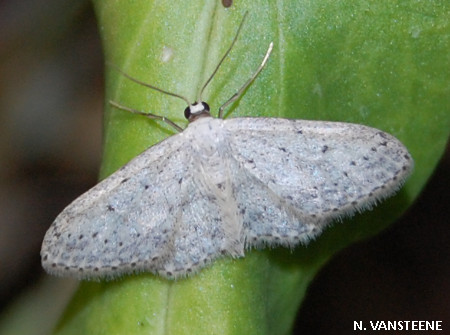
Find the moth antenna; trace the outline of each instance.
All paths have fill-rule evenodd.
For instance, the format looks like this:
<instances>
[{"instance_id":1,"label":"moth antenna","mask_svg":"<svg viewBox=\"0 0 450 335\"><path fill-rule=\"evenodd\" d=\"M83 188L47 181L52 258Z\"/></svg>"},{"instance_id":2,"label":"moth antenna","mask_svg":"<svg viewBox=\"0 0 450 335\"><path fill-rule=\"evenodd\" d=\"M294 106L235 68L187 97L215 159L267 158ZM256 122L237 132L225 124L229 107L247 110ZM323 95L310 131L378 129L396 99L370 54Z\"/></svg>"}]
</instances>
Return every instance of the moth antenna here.
<instances>
[{"instance_id":1,"label":"moth antenna","mask_svg":"<svg viewBox=\"0 0 450 335\"><path fill-rule=\"evenodd\" d=\"M230 46L227 50L224 55L221 59L216 67L213 72L207 80L200 91L198 97L197 102L201 102L202 100L202 95L205 89L215 75L222 64L234 46L236 42L242 28L245 20L248 14L248 10L244 15L242 20L239 26L235 36Z\"/></svg>"}]
</instances>

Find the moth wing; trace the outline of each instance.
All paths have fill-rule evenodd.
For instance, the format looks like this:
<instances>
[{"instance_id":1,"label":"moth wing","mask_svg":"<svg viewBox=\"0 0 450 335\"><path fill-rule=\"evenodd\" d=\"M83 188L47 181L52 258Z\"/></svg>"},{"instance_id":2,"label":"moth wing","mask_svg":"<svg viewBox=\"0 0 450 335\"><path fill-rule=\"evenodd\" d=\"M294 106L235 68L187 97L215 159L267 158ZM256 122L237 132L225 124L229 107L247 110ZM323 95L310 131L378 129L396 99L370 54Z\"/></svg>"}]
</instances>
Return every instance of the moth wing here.
<instances>
[{"instance_id":1,"label":"moth wing","mask_svg":"<svg viewBox=\"0 0 450 335\"><path fill-rule=\"evenodd\" d=\"M231 179L227 178L227 185L219 186L213 183L208 174L207 165L202 165L202 160L197 158L193 159L192 170L196 172L181 181L181 192L183 199L175 214L177 219L174 225L173 252L171 257L164 262L158 272L161 276L170 277L177 277L192 273L224 255L238 257L244 255L244 242L242 232L242 225L235 210L234 200L229 192L224 191L224 189L231 189ZM230 170L224 170L223 173L230 174Z\"/></svg>"},{"instance_id":2,"label":"moth wing","mask_svg":"<svg viewBox=\"0 0 450 335\"><path fill-rule=\"evenodd\" d=\"M189 163L186 149L186 145L180 135L175 135L148 149L110 176L72 202L55 220L45 235L41 252L43 267L50 273L58 275L69 275L81 278L93 278L143 270L156 272L161 265L171 257L175 219L169 220L181 203L183 197L180 193L180 179L189 177Z\"/></svg>"},{"instance_id":3,"label":"moth wing","mask_svg":"<svg viewBox=\"0 0 450 335\"><path fill-rule=\"evenodd\" d=\"M263 206L259 207L259 218L268 215L268 205L263 202L273 202L271 213L276 212L276 208L284 208L277 214L284 213L278 220L274 219L267 224L262 224L256 219L257 207L253 210L253 217L247 213L244 219L244 227L248 246L256 246L262 243L293 244L298 240L305 241L321 232L324 226L334 219L371 207L380 199L388 197L398 190L412 169L413 161L406 148L394 137L377 129L355 124L267 118L236 118L224 120L225 127L229 132L231 152L243 171L240 175L247 176L247 180L260 189L238 200L243 203L246 198L258 197L265 189L268 196L264 198L259 197ZM249 186L245 186L244 192L249 192Z\"/></svg>"},{"instance_id":4,"label":"moth wing","mask_svg":"<svg viewBox=\"0 0 450 335\"><path fill-rule=\"evenodd\" d=\"M122 274L141 271L148 271L172 278L195 272L199 269L222 255L243 256L244 244L238 218L228 210L231 199L218 190L208 177L208 162L204 162L194 155L190 142L176 135L150 148L70 204L56 219L45 235L41 253L43 266L50 274L74 276L83 279L118 276ZM227 169L224 173L230 173Z\"/></svg>"}]
</instances>

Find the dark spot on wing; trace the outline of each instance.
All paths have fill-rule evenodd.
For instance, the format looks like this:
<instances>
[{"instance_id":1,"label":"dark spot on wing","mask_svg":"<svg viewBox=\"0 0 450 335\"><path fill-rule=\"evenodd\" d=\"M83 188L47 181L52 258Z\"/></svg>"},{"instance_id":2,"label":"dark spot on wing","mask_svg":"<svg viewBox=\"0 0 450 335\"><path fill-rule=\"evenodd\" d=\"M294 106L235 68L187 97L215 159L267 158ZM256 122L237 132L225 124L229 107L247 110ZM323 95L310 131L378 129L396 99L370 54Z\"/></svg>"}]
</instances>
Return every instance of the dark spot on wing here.
<instances>
[{"instance_id":1,"label":"dark spot on wing","mask_svg":"<svg viewBox=\"0 0 450 335\"><path fill-rule=\"evenodd\" d=\"M381 132L376 133L383 138L387 139L388 138L386 134L386 133L379 131Z\"/></svg>"}]
</instances>

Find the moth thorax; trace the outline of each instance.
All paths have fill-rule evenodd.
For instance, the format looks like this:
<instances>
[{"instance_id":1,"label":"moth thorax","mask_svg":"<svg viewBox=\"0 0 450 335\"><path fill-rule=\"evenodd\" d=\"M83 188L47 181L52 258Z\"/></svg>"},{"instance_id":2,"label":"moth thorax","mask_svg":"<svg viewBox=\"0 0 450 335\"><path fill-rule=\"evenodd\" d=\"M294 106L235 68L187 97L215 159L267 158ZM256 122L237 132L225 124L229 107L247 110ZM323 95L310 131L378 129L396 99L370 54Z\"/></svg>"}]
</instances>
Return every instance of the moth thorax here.
<instances>
[{"instance_id":1,"label":"moth thorax","mask_svg":"<svg viewBox=\"0 0 450 335\"><path fill-rule=\"evenodd\" d=\"M207 116L211 116L210 113L210 108L208 104L204 102L194 102L196 103L190 105L185 109L184 114L186 119L190 122L192 122L196 120L201 117Z\"/></svg>"}]
</instances>

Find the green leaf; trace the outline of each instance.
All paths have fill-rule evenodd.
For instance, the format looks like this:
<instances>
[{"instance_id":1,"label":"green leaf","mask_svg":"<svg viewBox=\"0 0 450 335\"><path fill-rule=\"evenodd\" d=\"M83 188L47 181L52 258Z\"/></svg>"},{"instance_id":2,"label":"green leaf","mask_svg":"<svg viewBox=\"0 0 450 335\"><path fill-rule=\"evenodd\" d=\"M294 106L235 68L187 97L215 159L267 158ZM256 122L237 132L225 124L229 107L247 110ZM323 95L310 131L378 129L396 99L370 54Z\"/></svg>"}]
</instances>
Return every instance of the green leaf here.
<instances>
[{"instance_id":1,"label":"green leaf","mask_svg":"<svg viewBox=\"0 0 450 335\"><path fill-rule=\"evenodd\" d=\"M95 2L106 60L136 78L195 100L199 90L231 42L245 11L250 11L238 42L202 97L215 111L248 79L259 64L270 42L274 42L275 48L267 66L245 93L226 113L235 116L268 116L352 122L373 126L395 135L408 147L416 163L415 171L399 194L368 213L337 223L315 241L291 251L282 248L249 251L244 259L223 259L192 277L172 282L149 274L129 276L110 282L83 282L56 330L60 334L288 334L308 285L318 270L334 253L353 242L377 233L395 220L415 199L443 153L450 129L449 97L449 34L447 1L331 1L321 0L304 2L282 1L235 1L232 7L224 9L220 1L100 1ZM185 102L138 85L107 66L106 86L105 147L101 174L104 178L151 145L174 133L164 124L112 108L108 103L110 99L132 108L168 117L182 125Z\"/></svg>"}]
</instances>

